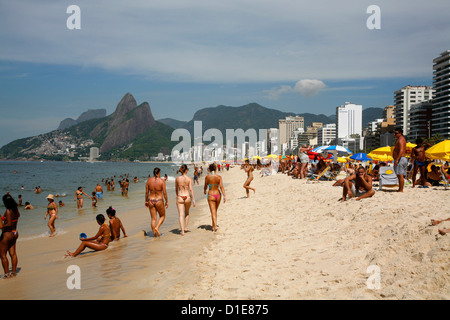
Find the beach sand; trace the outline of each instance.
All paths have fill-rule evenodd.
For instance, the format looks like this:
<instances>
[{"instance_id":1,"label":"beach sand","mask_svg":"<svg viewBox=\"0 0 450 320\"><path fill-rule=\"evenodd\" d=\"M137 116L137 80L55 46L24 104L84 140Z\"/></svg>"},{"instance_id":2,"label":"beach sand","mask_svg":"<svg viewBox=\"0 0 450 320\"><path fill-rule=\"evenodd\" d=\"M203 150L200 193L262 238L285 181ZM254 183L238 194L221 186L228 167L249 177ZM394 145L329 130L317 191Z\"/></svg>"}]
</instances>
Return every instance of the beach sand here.
<instances>
[{"instance_id":1,"label":"beach sand","mask_svg":"<svg viewBox=\"0 0 450 320\"><path fill-rule=\"evenodd\" d=\"M371 198L358 201L351 199L343 203L337 201L342 197L342 187L332 187L333 182L298 180L279 174L262 178L256 170L251 186L257 189L247 199L243 186L247 176L238 166L227 172L220 172L224 180L227 200L221 203L218 213L219 232L212 233L209 209L203 196L203 178L195 190L198 206L191 211L190 231L184 236L179 235L178 224L163 225L161 238L145 237L141 229L149 230L150 218L146 208L118 214L125 226L129 237L114 243L104 252L89 252L76 258L63 258L65 250L74 250L79 243L77 236L80 232L95 233L98 228L94 223L78 227L52 239L43 238L18 244L20 273L16 279L0 280L0 299L23 299L260 299L264 300L293 299L450 299L450 234L443 236L438 234L438 228L450 228L450 222L444 222L438 226L430 226L431 219L445 219L450 217L446 204L450 191L438 186L426 189L405 187L405 192L379 191ZM78 265L82 271L82 290L67 290L66 281L69 276L66 272L69 265ZM177 215L174 199L169 199L170 213ZM380 288L371 286L373 279L379 279ZM376 266L380 273L370 273L370 266Z\"/></svg>"}]
</instances>

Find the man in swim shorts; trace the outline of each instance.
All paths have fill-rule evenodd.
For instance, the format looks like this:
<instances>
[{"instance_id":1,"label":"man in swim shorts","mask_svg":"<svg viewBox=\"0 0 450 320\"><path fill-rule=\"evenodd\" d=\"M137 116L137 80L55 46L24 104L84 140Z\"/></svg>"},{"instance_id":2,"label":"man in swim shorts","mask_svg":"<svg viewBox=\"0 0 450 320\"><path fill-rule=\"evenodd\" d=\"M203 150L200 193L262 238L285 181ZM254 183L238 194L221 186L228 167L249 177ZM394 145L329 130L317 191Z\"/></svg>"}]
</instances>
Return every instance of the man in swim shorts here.
<instances>
[{"instance_id":1,"label":"man in swim shorts","mask_svg":"<svg viewBox=\"0 0 450 320\"><path fill-rule=\"evenodd\" d=\"M99 198L99 200L103 198L103 190L100 184L98 183L96 187L95 188L96 196L98 200Z\"/></svg>"},{"instance_id":2,"label":"man in swim shorts","mask_svg":"<svg viewBox=\"0 0 450 320\"><path fill-rule=\"evenodd\" d=\"M418 138L416 141L417 146L412 149L411 156L411 160L414 166L412 176L412 186L414 189L416 182L416 175L419 170L420 173L420 185L425 187L427 180L427 170L428 162L425 153L426 149L431 145L427 143L423 143L422 139Z\"/></svg>"}]
</instances>

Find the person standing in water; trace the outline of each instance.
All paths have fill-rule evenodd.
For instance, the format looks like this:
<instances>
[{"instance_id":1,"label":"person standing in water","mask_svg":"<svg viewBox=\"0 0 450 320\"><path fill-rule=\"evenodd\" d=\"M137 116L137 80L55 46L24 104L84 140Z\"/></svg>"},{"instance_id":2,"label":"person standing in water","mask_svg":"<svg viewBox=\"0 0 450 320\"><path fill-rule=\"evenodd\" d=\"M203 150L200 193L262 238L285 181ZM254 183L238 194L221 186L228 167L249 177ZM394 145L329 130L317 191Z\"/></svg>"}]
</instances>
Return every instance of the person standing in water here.
<instances>
[{"instance_id":1,"label":"person standing in water","mask_svg":"<svg viewBox=\"0 0 450 320\"><path fill-rule=\"evenodd\" d=\"M175 188L177 199L177 205L179 216L179 220L181 231L181 236L182 234L184 237L185 231L188 231L189 215L189 210L192 204L195 208L195 199L192 184L192 179L187 176L188 169L186 165L184 164L180 167L179 172L182 174L176 178L175 183Z\"/></svg>"},{"instance_id":2,"label":"person standing in water","mask_svg":"<svg viewBox=\"0 0 450 320\"><path fill-rule=\"evenodd\" d=\"M221 200L223 194L224 203L226 202L225 191L223 186L223 182L222 177L216 174L216 166L214 163L209 166L209 170L210 174L205 177L204 194L207 194L207 199L211 214L212 222L212 231L216 232L218 229L217 218L217 214L218 210Z\"/></svg>"},{"instance_id":3,"label":"person standing in water","mask_svg":"<svg viewBox=\"0 0 450 320\"><path fill-rule=\"evenodd\" d=\"M91 199L91 197L83 191L82 187L79 187L75 193L74 196L74 201L77 201L77 207L78 209L82 209L83 207L83 194L87 196L87 197Z\"/></svg>"},{"instance_id":4,"label":"person standing in water","mask_svg":"<svg viewBox=\"0 0 450 320\"><path fill-rule=\"evenodd\" d=\"M54 200L54 196L51 194L49 194L46 199L47 199L49 203L48 204L46 213L44 217L44 220L46 220L47 216L50 216L48 223L48 226L51 232L50 237L54 237L56 234L55 221L58 217L58 207L55 201Z\"/></svg>"},{"instance_id":5,"label":"person standing in water","mask_svg":"<svg viewBox=\"0 0 450 320\"><path fill-rule=\"evenodd\" d=\"M160 235L159 229L165 219L165 211L168 207L168 201L166 189L166 185L164 180L159 177L161 172L159 168L155 168L153 172L154 176L148 179L146 185L145 202L145 206L149 208L150 213L151 217L151 226L154 237L159 237ZM159 213L159 220L157 220L157 216ZM165 198L165 204L163 203Z\"/></svg>"}]
</instances>

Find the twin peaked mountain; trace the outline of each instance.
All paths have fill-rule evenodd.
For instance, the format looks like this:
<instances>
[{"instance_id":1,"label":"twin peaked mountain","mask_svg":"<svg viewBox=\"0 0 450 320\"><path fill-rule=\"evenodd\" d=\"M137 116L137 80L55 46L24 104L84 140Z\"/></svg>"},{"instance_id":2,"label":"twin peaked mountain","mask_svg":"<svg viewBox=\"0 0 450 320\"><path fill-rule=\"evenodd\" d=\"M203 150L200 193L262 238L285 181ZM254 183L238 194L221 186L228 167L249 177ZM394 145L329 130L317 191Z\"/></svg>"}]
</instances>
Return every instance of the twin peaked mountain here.
<instances>
[{"instance_id":1,"label":"twin peaked mountain","mask_svg":"<svg viewBox=\"0 0 450 320\"><path fill-rule=\"evenodd\" d=\"M265 129L278 127L278 120L295 114L267 108L255 103L251 103L240 107L219 106L212 108L206 108L198 110L191 121L181 121L170 119L155 120L148 103L144 102L138 105L132 94L128 93L120 100L113 114L106 116L105 110L90 110L75 120L69 118L62 121L58 129L48 133L13 141L0 149L0 159L24 160L28 159L67 160L77 160L81 157L88 157L90 148L95 147L99 148L101 156L100 160L148 160L159 153L170 154L172 149L179 141L171 141L171 137L175 128L185 128L193 135L194 121L202 121L203 131L212 128L220 129L224 134L226 129ZM330 123L334 122L334 117L304 113L299 115L304 117L306 125L315 122ZM376 110L381 114L382 108L371 108Z\"/></svg>"}]
</instances>

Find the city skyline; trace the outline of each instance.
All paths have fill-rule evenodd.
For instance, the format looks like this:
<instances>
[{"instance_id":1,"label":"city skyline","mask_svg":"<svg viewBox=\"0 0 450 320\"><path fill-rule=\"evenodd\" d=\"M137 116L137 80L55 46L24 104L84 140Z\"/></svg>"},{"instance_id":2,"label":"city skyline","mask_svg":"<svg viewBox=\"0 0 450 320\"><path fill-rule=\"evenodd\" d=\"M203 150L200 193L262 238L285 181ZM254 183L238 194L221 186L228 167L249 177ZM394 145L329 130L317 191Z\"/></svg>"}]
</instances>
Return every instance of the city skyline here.
<instances>
[{"instance_id":1,"label":"city skyline","mask_svg":"<svg viewBox=\"0 0 450 320\"><path fill-rule=\"evenodd\" d=\"M267 107L286 112L332 115L336 107L347 101L364 106L381 108L394 103L394 92L407 85L432 85L433 59L446 49L450 29L447 10L437 10L447 3L438 0L424 7L416 1L376 2L381 9L381 30L369 30L365 24L370 15L365 10L374 3L362 1L356 5L350 1L322 4L282 1L275 3L263 0L256 5L249 1L230 1L226 3L199 0L162 2L131 1L124 5L116 1L100 1L93 4L87 1L53 3L46 0L38 3L31 1L9 2L1 4L0 19L0 40L3 46L0 56L0 107L2 111L0 145L22 138L55 130L62 119L69 117L75 118L88 109L104 108L110 115L124 93L131 92L139 102L148 101L155 119L170 117L179 120L190 120L197 109L222 105L239 106L255 102ZM73 3L81 9L81 30L69 30L65 24L71 15L65 11Z\"/></svg>"}]
</instances>

